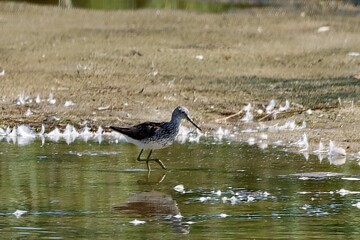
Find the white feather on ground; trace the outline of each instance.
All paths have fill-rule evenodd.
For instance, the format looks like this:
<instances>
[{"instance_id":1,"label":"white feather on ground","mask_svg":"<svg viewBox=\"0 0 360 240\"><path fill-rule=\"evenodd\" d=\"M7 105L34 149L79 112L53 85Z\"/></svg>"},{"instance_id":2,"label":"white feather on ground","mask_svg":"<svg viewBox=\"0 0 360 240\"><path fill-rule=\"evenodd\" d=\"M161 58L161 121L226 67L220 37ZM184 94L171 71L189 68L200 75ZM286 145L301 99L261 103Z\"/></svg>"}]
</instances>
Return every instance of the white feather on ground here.
<instances>
[{"instance_id":1,"label":"white feather on ground","mask_svg":"<svg viewBox=\"0 0 360 240\"><path fill-rule=\"evenodd\" d=\"M309 147L308 139L306 133L304 133L301 139L298 140L298 141L291 144L290 145L299 147L301 152L303 151L307 151Z\"/></svg>"},{"instance_id":2,"label":"white feather on ground","mask_svg":"<svg viewBox=\"0 0 360 240\"><path fill-rule=\"evenodd\" d=\"M330 156L335 155L339 155L346 156L346 150L343 148L336 146L335 142L331 140L330 140L329 144L329 148L328 153Z\"/></svg>"}]
</instances>

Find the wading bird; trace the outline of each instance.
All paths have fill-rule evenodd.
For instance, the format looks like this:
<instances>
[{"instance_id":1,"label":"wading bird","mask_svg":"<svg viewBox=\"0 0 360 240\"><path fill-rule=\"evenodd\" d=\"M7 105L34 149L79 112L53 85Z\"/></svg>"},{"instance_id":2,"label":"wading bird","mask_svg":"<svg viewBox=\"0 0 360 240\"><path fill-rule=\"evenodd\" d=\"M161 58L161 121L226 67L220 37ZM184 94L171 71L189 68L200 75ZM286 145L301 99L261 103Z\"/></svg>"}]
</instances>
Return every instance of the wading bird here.
<instances>
[{"instance_id":1,"label":"wading bird","mask_svg":"<svg viewBox=\"0 0 360 240\"><path fill-rule=\"evenodd\" d=\"M175 108L172 114L171 120L168 122L146 122L126 128L113 126L109 128L120 133L124 135L127 141L141 147L141 150L137 158L137 161L145 161L147 164L148 171L151 171L150 167L149 162L154 161L158 163L163 169L167 169L166 168L162 161L159 159L150 158L151 154L154 149L159 149L164 148L170 146L173 142L179 131L182 119L186 119L187 120L194 125L197 129L201 130L193 121L189 115L189 111L184 107L179 106ZM148 156L144 159L140 158L144 150L145 149L150 149Z\"/></svg>"}]
</instances>

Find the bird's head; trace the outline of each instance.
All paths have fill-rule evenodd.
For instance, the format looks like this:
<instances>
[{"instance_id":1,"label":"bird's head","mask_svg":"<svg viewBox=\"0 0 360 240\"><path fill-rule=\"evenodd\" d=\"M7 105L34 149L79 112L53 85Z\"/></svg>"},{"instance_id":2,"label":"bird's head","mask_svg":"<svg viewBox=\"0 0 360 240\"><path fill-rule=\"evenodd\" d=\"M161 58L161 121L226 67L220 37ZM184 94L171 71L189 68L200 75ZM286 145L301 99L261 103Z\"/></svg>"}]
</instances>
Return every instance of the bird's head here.
<instances>
[{"instance_id":1,"label":"bird's head","mask_svg":"<svg viewBox=\"0 0 360 240\"><path fill-rule=\"evenodd\" d=\"M195 127L201 131L200 127L197 126L192 119L189 114L189 112L187 108L180 106L175 108L172 115L172 119L185 119L187 120L195 126Z\"/></svg>"}]
</instances>

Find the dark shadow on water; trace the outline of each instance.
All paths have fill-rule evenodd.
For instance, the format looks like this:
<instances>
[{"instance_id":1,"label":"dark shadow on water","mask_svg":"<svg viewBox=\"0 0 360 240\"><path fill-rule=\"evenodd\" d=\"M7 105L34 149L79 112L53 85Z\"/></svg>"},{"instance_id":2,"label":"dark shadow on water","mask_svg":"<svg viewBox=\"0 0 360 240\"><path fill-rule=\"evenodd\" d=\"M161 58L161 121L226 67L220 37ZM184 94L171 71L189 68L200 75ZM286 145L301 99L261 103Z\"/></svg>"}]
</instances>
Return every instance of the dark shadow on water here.
<instances>
[{"instance_id":1,"label":"dark shadow on water","mask_svg":"<svg viewBox=\"0 0 360 240\"><path fill-rule=\"evenodd\" d=\"M188 224L182 223L181 218L180 211L175 200L169 195L161 192L155 191L150 191L148 192L142 192L138 194L132 196L127 200L125 204L119 205L112 208L115 211L119 211L123 213L132 214L138 214L144 217L154 217L158 216L162 217L166 217L166 220L171 221L173 228L176 232L180 233L189 234L190 228Z\"/></svg>"}]
</instances>

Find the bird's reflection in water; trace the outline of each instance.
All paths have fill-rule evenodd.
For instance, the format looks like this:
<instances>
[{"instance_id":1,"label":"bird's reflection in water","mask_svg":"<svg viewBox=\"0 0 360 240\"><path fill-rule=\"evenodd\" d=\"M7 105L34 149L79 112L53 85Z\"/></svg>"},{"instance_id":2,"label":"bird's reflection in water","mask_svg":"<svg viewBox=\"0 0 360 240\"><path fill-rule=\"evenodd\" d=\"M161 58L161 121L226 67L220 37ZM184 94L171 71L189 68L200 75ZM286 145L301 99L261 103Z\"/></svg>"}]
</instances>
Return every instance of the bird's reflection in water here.
<instances>
[{"instance_id":1,"label":"bird's reflection in water","mask_svg":"<svg viewBox=\"0 0 360 240\"><path fill-rule=\"evenodd\" d=\"M161 176L155 176L151 177L151 172L148 172L146 178L145 182L144 180L139 180L136 182L140 185L150 185L150 186L162 183L166 177L166 174L162 174Z\"/></svg>"},{"instance_id":2,"label":"bird's reflection in water","mask_svg":"<svg viewBox=\"0 0 360 240\"><path fill-rule=\"evenodd\" d=\"M119 206L114 206L112 210L116 210L131 213L136 213L142 215L146 217L161 216L172 216L166 219L171 221L174 229L177 232L188 234L190 229L189 225L182 222L182 220L176 216L180 216L180 212L176 202L170 195L161 192L155 191L149 191L140 193L133 196L128 199L125 205Z\"/></svg>"}]
</instances>

